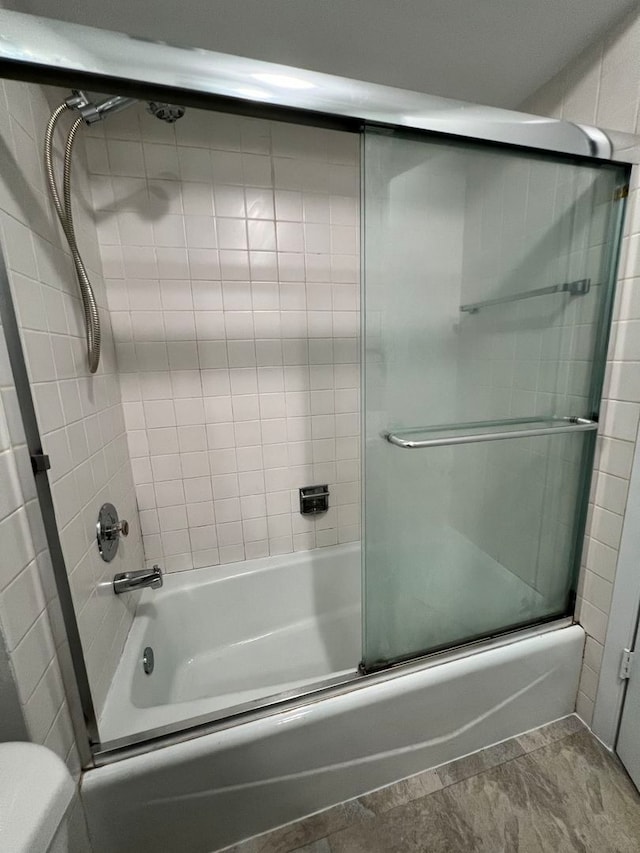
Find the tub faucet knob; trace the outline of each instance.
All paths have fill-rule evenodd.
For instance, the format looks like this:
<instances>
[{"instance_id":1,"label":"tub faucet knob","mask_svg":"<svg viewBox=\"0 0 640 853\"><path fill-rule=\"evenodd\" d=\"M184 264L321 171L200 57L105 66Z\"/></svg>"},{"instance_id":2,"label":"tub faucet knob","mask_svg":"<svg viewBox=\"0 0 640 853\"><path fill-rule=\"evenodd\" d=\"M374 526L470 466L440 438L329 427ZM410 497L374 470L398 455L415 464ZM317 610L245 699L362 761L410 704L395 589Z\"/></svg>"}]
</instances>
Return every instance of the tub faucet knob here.
<instances>
[{"instance_id":1,"label":"tub faucet knob","mask_svg":"<svg viewBox=\"0 0 640 853\"><path fill-rule=\"evenodd\" d=\"M129 532L129 524L127 520L122 519L108 527L105 531L105 535L109 538L115 538L120 535L124 537L128 536Z\"/></svg>"},{"instance_id":2,"label":"tub faucet knob","mask_svg":"<svg viewBox=\"0 0 640 853\"><path fill-rule=\"evenodd\" d=\"M102 559L109 562L114 558L117 552L120 538L128 536L129 532L129 524L127 520L118 518L118 513L114 505L107 502L100 509L96 527L97 543Z\"/></svg>"}]
</instances>

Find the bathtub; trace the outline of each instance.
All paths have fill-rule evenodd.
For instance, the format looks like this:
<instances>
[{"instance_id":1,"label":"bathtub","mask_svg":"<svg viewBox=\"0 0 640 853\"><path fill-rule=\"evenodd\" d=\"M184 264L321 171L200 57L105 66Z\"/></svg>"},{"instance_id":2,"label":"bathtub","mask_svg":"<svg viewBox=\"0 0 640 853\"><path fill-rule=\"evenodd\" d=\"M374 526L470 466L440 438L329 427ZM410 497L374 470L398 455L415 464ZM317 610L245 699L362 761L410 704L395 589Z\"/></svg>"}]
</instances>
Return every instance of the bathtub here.
<instances>
[{"instance_id":1,"label":"bathtub","mask_svg":"<svg viewBox=\"0 0 640 853\"><path fill-rule=\"evenodd\" d=\"M332 687L328 691L201 728L177 742L162 743L84 773L81 792L96 853L207 853L557 719L574 711L584 642L583 629L567 621L498 638L487 644L453 652ZM345 546L301 554L211 570L170 575L162 591L146 591L101 721L102 739L154 723L159 725L251 699L255 683L236 672L250 663L261 696L337 674L351 675L360 654L358 546ZM148 678L141 670L141 652L150 643L156 652L156 669ZM247 607L242 620L236 619L239 600ZM212 652L204 653L203 623ZM251 653L266 644L255 661Z\"/></svg>"},{"instance_id":2,"label":"bathtub","mask_svg":"<svg viewBox=\"0 0 640 853\"><path fill-rule=\"evenodd\" d=\"M271 696L303 690L330 677L343 680L355 674L361 658L361 578L359 542L345 545L166 575L161 590L145 589L99 720L101 742L115 741L132 734L223 711L228 714L234 709ZM146 648L153 649L154 671L147 676L142 665Z\"/></svg>"},{"instance_id":3,"label":"bathtub","mask_svg":"<svg viewBox=\"0 0 640 853\"><path fill-rule=\"evenodd\" d=\"M279 695L304 693L328 680L343 682L355 676L361 657L361 566L359 542L343 545L166 575L162 590L145 589L99 720L101 742L118 742L125 737L201 717L226 716ZM429 637L445 643L464 635L484 635L492 626L526 619L541 595L452 527L431 532L429 562L439 570L425 573L421 606ZM146 649L153 653L154 671L146 675L142 664ZM475 591L460 597L458 590Z\"/></svg>"}]
</instances>

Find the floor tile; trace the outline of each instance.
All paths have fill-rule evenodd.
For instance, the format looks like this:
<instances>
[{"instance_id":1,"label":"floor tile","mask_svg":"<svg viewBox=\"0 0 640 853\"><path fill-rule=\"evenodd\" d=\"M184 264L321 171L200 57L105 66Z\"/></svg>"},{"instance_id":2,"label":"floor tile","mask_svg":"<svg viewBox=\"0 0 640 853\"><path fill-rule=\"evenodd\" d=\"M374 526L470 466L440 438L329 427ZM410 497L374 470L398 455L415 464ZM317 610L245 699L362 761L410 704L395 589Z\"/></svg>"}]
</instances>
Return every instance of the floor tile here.
<instances>
[{"instance_id":1,"label":"floor tile","mask_svg":"<svg viewBox=\"0 0 640 853\"><path fill-rule=\"evenodd\" d=\"M510 739L467 756L437 768L437 773L443 786L447 786L513 759L523 754L524 750L516 739Z\"/></svg>"},{"instance_id":2,"label":"floor tile","mask_svg":"<svg viewBox=\"0 0 640 853\"><path fill-rule=\"evenodd\" d=\"M640 797L619 761L598 742L575 715L571 716L443 766L414 776L235 846L231 853L638 853L640 849Z\"/></svg>"}]
</instances>

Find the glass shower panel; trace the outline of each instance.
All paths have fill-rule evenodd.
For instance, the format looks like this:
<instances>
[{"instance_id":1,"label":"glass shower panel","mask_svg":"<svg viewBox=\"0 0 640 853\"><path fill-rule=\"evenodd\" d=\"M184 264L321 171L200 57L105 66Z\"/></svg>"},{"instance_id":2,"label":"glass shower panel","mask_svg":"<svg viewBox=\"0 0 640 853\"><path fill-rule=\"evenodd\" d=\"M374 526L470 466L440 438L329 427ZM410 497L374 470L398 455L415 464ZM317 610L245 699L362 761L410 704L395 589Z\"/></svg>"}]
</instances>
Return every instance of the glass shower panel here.
<instances>
[{"instance_id":1,"label":"glass shower panel","mask_svg":"<svg viewBox=\"0 0 640 853\"><path fill-rule=\"evenodd\" d=\"M474 144L433 140L394 131L366 129L364 147L364 294L363 298L365 490L364 583L364 665L366 670L565 614L572 606L606 346L621 209L617 189L627 181L625 168L559 159Z\"/></svg>"}]
</instances>

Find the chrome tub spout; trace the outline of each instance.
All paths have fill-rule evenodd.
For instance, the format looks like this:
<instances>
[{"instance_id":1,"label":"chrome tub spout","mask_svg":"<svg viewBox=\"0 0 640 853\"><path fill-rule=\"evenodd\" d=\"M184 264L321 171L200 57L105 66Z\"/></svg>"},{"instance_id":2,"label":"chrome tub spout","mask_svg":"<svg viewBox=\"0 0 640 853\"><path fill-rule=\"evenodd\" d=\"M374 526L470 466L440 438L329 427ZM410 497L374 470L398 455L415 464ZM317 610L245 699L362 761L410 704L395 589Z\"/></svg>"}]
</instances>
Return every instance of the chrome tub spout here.
<instances>
[{"instance_id":1,"label":"chrome tub spout","mask_svg":"<svg viewBox=\"0 0 640 853\"><path fill-rule=\"evenodd\" d=\"M162 571L158 565L154 565L151 570L142 570L116 574L113 580L113 589L115 594L120 594L148 587L155 589L162 587L163 583Z\"/></svg>"}]
</instances>

